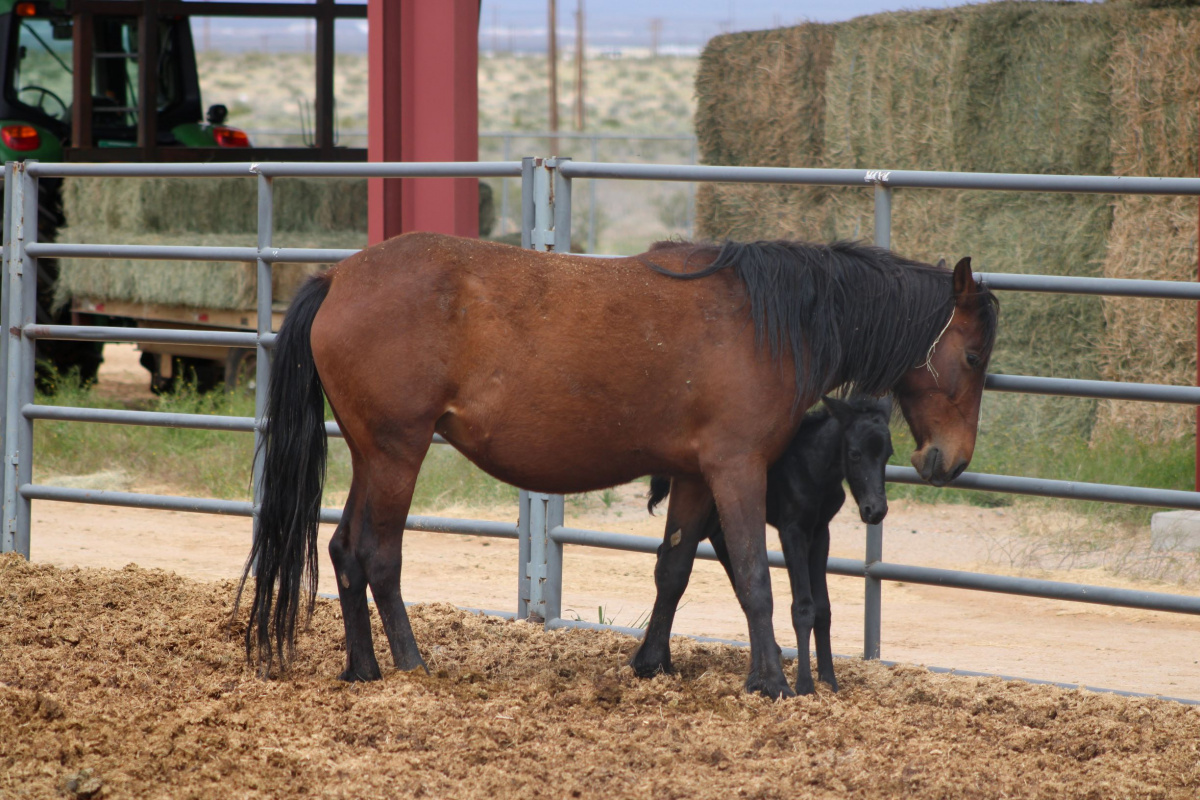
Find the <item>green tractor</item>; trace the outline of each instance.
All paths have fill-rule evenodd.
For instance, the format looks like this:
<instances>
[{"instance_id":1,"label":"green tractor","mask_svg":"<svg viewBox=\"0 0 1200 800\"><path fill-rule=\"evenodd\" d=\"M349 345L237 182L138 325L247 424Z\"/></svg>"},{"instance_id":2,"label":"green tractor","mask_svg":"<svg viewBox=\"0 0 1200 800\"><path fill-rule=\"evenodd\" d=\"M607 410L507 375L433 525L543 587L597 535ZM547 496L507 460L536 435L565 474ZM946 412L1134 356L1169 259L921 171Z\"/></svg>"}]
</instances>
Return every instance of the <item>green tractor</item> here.
<instances>
[{"instance_id":1,"label":"green tractor","mask_svg":"<svg viewBox=\"0 0 1200 800\"><path fill-rule=\"evenodd\" d=\"M76 29L81 17L65 0L0 0L0 49L3 53L3 90L0 94L0 155L6 160L62 161L81 140L92 149L121 149L136 159L146 131L139 124L145 80L139 73L140 51L148 44L138 31L145 17L88 15L85 23L91 34ZM251 145L245 132L225 125L225 106L215 105L203 112L191 28L187 17L159 19L156 43L155 95L154 146L243 150ZM101 359L101 345L81 342L39 341L38 358L61 372L76 369L85 382L95 378ZM38 240L53 242L63 222L60 178L39 180ZM53 259L40 259L37 321L63 324L70 323L71 309L52 307L58 268ZM83 60L91 73L91 90L80 109L75 95ZM111 153L119 161L124 153Z\"/></svg>"}]
</instances>

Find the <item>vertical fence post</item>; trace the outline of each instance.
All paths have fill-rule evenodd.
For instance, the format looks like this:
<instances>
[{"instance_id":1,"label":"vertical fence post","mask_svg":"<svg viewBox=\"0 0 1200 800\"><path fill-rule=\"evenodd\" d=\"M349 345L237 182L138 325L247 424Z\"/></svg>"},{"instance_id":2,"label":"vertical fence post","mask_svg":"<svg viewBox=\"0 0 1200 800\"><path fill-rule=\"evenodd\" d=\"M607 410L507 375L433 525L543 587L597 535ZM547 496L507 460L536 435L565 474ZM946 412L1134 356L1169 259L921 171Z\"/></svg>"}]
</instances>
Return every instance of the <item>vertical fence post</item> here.
<instances>
[{"instance_id":1,"label":"vertical fence post","mask_svg":"<svg viewBox=\"0 0 1200 800\"><path fill-rule=\"evenodd\" d=\"M597 252L597 180L591 177L588 181L589 204L588 211L588 237L587 252L593 254ZM591 152L590 157L592 162L598 162L598 137L594 135L591 138Z\"/></svg>"},{"instance_id":2,"label":"vertical fence post","mask_svg":"<svg viewBox=\"0 0 1200 800\"><path fill-rule=\"evenodd\" d=\"M518 617L543 622L554 620L561 616L562 576L562 545L552 539L551 532L564 522L564 496L532 492L521 490L520 495L520 510L518 527L521 562L520 596L518 602Z\"/></svg>"},{"instance_id":3,"label":"vertical fence post","mask_svg":"<svg viewBox=\"0 0 1200 800\"><path fill-rule=\"evenodd\" d=\"M528 249L533 248L532 234L536 221L535 197L534 184L535 158L525 156L522 161L521 190L521 247Z\"/></svg>"},{"instance_id":4,"label":"vertical fence post","mask_svg":"<svg viewBox=\"0 0 1200 800\"><path fill-rule=\"evenodd\" d=\"M552 530L563 525L565 505L563 495L550 495L522 490L519 494L518 542L519 546L518 617L547 622L558 619L561 614L562 580L562 544L552 540ZM522 183L522 246L541 251L570 251L571 182L558 173L557 164L566 159L527 159L523 160Z\"/></svg>"},{"instance_id":5,"label":"vertical fence post","mask_svg":"<svg viewBox=\"0 0 1200 800\"><path fill-rule=\"evenodd\" d=\"M553 249L558 252L568 253L572 250L571 233L572 205L572 192L571 179L564 176L558 168L562 163L570 161L570 157L557 157L548 160L548 165L553 177L551 201L553 210L553 222L555 233L555 244Z\"/></svg>"},{"instance_id":6,"label":"vertical fence post","mask_svg":"<svg viewBox=\"0 0 1200 800\"><path fill-rule=\"evenodd\" d=\"M868 573L865 579L864 616L864 659L880 659L881 619L881 581L870 576L869 568L882 560L883 528L880 524L867 526L866 536L865 563ZM892 190L881 182L876 182L874 193L875 228L874 243L880 247L891 247L891 220Z\"/></svg>"},{"instance_id":7,"label":"vertical fence post","mask_svg":"<svg viewBox=\"0 0 1200 800\"><path fill-rule=\"evenodd\" d=\"M263 258L265 251L271 247L273 234L273 185L271 177L259 173L257 177L257 245L259 253L256 263L257 320L256 327L258 338L255 356L255 452L252 477L253 491L254 517L252 537L257 540L259 526L258 519L263 493L263 462L265 455L262 446L264 431L268 387L270 376L270 352L263 343L262 337L272 332L272 304L273 298L272 265Z\"/></svg>"},{"instance_id":8,"label":"vertical fence post","mask_svg":"<svg viewBox=\"0 0 1200 800\"><path fill-rule=\"evenodd\" d=\"M510 178L502 178L498 181L501 189L498 236L508 233L509 200ZM505 133L502 137L502 161L509 162L511 155L511 137Z\"/></svg>"},{"instance_id":9,"label":"vertical fence post","mask_svg":"<svg viewBox=\"0 0 1200 800\"><path fill-rule=\"evenodd\" d=\"M4 287L0 295L4 298L0 305L0 332L4 332L0 340L0 395L3 399L0 410L0 435L4 443L10 442L9 429L9 388L16 385L9 381L9 365L11 301L15 293L14 285L10 279L10 263L14 250L12 246L12 202L14 182L13 173L13 162L9 161L4 168L3 221L0 273L0 286ZM6 443L3 449L4 467L0 474L0 501L3 505L3 512L0 516L0 553L15 551L15 524L10 526L9 488L11 475L8 448Z\"/></svg>"},{"instance_id":10,"label":"vertical fence post","mask_svg":"<svg viewBox=\"0 0 1200 800\"><path fill-rule=\"evenodd\" d=\"M8 363L4 455L4 530L13 550L28 559L30 555L31 501L21 495L20 487L32 481L33 422L21 413L21 409L34 401L35 357L35 340L23 334L23 328L36 322L37 262L26 254L25 245L37 241L38 201L37 179L28 174L28 166L35 162L31 160L15 164L12 170L12 187L10 215L11 227L9 246L8 327L5 331L8 344Z\"/></svg>"}]
</instances>

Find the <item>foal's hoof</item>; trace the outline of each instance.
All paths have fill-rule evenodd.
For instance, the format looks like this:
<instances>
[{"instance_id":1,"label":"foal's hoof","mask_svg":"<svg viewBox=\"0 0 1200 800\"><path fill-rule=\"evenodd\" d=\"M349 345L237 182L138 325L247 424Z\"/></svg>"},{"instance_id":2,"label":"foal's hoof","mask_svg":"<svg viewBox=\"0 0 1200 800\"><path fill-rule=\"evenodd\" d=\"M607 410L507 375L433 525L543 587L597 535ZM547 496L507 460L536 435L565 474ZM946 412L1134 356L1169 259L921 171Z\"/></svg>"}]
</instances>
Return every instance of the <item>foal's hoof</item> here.
<instances>
[{"instance_id":1,"label":"foal's hoof","mask_svg":"<svg viewBox=\"0 0 1200 800\"><path fill-rule=\"evenodd\" d=\"M373 669L363 669L347 668L338 676L338 680L349 683L373 681L381 679L381 674L377 666Z\"/></svg>"},{"instance_id":2,"label":"foal's hoof","mask_svg":"<svg viewBox=\"0 0 1200 800\"><path fill-rule=\"evenodd\" d=\"M757 693L771 699L793 697L797 694L788 684L782 673L768 677L751 674L747 679L745 688L748 693Z\"/></svg>"},{"instance_id":3,"label":"foal's hoof","mask_svg":"<svg viewBox=\"0 0 1200 800\"><path fill-rule=\"evenodd\" d=\"M795 690L797 695L803 696L815 694L815 685L811 677L805 678L798 678L796 684Z\"/></svg>"}]
</instances>

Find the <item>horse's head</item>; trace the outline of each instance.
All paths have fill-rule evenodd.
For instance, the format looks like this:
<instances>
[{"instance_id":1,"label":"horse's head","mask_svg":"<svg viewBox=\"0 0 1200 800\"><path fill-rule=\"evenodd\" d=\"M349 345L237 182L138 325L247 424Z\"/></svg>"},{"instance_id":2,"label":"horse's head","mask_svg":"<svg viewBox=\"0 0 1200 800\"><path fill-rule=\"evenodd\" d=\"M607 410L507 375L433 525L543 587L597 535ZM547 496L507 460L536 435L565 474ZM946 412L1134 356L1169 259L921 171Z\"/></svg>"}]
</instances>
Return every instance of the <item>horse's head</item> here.
<instances>
[{"instance_id":1,"label":"horse's head","mask_svg":"<svg viewBox=\"0 0 1200 800\"><path fill-rule=\"evenodd\" d=\"M954 306L952 315L933 345L926 360L909 370L895 387L895 394L918 447L910 460L923 479L936 486L941 486L959 476L969 464L974 452L984 380L995 336L997 314L995 298L988 290L977 288L968 258L962 258L953 271Z\"/></svg>"},{"instance_id":2,"label":"horse's head","mask_svg":"<svg viewBox=\"0 0 1200 800\"><path fill-rule=\"evenodd\" d=\"M862 521L868 524L879 524L886 515L888 510L885 477L885 467L893 452L889 424L891 413L891 401L887 398L856 398L846 401L824 396L823 401L842 428L840 455L843 476L859 508Z\"/></svg>"}]
</instances>

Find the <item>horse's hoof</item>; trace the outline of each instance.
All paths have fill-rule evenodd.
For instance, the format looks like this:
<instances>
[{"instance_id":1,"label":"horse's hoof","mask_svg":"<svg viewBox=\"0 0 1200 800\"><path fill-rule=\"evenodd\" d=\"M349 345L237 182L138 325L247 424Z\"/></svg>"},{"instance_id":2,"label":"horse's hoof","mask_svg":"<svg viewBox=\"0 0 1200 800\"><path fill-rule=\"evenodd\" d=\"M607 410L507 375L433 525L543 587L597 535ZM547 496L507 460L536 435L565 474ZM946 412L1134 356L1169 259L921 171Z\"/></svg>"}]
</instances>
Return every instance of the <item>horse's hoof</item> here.
<instances>
[{"instance_id":1,"label":"horse's hoof","mask_svg":"<svg viewBox=\"0 0 1200 800\"><path fill-rule=\"evenodd\" d=\"M381 679L381 675L377 668L373 671L369 670L357 670L348 668L338 676L338 680L349 683L374 681Z\"/></svg>"},{"instance_id":2,"label":"horse's hoof","mask_svg":"<svg viewBox=\"0 0 1200 800\"><path fill-rule=\"evenodd\" d=\"M746 692L761 694L770 699L777 699L789 697L793 697L797 694L788 684L782 673L767 678L758 676L753 674L748 677L745 686Z\"/></svg>"},{"instance_id":3,"label":"horse's hoof","mask_svg":"<svg viewBox=\"0 0 1200 800\"><path fill-rule=\"evenodd\" d=\"M404 659L396 663L396 667L398 671L407 672L412 672L419 669L424 671L426 675L430 674L429 668L421 657L418 656L414 659Z\"/></svg>"},{"instance_id":4,"label":"horse's hoof","mask_svg":"<svg viewBox=\"0 0 1200 800\"><path fill-rule=\"evenodd\" d=\"M675 673L669 657L664 658L642 657L640 651L631 659L630 666L637 677L644 678L651 678L660 674L670 675Z\"/></svg>"},{"instance_id":5,"label":"horse's hoof","mask_svg":"<svg viewBox=\"0 0 1200 800\"><path fill-rule=\"evenodd\" d=\"M825 683L829 686L832 692L838 692L839 687L835 677L831 676L827 677L821 677L820 680Z\"/></svg>"},{"instance_id":6,"label":"horse's hoof","mask_svg":"<svg viewBox=\"0 0 1200 800\"><path fill-rule=\"evenodd\" d=\"M797 679L795 690L796 694L802 696L815 694L815 686L811 677L804 679Z\"/></svg>"}]
</instances>

